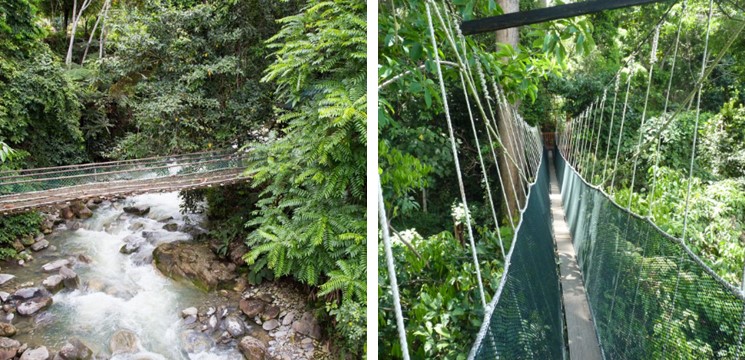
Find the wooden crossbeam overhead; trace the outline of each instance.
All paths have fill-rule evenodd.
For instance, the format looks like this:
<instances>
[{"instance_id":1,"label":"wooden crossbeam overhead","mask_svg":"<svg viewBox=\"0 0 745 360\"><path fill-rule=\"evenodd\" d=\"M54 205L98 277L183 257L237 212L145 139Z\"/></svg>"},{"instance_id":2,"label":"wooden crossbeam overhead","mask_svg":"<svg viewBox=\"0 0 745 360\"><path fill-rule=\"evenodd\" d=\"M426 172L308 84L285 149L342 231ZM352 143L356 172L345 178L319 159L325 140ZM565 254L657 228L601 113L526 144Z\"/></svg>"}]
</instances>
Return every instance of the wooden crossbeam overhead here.
<instances>
[{"instance_id":1,"label":"wooden crossbeam overhead","mask_svg":"<svg viewBox=\"0 0 745 360\"><path fill-rule=\"evenodd\" d=\"M672 0L591 0L581 2L519 12L512 13L463 22L461 28L464 35L470 35L517 27L560 19L573 17L595 13L604 11L653 3L670 1Z\"/></svg>"}]
</instances>

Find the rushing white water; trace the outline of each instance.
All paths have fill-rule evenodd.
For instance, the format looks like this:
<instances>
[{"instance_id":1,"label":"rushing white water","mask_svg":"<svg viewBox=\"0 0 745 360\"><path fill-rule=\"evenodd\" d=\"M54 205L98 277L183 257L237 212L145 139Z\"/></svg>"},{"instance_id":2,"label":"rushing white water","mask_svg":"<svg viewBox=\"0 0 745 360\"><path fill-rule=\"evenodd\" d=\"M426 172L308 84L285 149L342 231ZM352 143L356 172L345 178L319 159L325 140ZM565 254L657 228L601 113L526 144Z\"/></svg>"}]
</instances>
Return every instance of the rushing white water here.
<instances>
[{"instance_id":1,"label":"rushing white water","mask_svg":"<svg viewBox=\"0 0 745 360\"><path fill-rule=\"evenodd\" d=\"M78 262L73 268L79 275L82 287L73 291L65 290L53 296L54 303L45 314L36 317L26 331L19 331L19 340L58 349L70 338L77 337L93 349L95 353L108 354L110 337L118 330L125 329L136 333L140 341L140 352L136 354L118 355L111 359L243 359L235 349L229 350L213 348L198 354L189 354L183 350L180 311L186 307L199 305L215 294L204 293L189 285L176 282L162 275L152 264L152 251L159 243L191 239L191 235L180 231L170 232L163 229L164 224L176 222L181 230L184 225L197 226L204 220L197 214L182 215L179 211L180 200L177 193L138 195L116 204L105 203L95 211L93 217L83 222L80 229L61 231L48 239L59 249L58 253L48 250L38 253L38 258L31 267L39 267L48 260L73 257L83 254L90 258L90 263ZM143 237L143 232L152 232L135 253L128 255L119 252L128 236ZM151 207L146 216L135 216L124 213L123 206L142 205Z\"/></svg>"}]
</instances>

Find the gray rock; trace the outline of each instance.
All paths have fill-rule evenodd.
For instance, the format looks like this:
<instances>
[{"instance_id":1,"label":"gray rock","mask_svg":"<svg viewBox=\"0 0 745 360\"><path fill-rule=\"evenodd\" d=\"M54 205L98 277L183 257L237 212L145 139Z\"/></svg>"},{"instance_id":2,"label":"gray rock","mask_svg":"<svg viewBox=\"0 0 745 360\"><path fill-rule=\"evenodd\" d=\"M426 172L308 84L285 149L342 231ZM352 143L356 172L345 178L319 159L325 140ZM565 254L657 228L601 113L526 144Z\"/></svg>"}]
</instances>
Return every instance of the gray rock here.
<instances>
[{"instance_id":1,"label":"gray rock","mask_svg":"<svg viewBox=\"0 0 745 360\"><path fill-rule=\"evenodd\" d=\"M180 334L180 338L183 350L189 353L198 353L210 350L214 345L214 340L209 336L198 331L194 330L186 330Z\"/></svg>"},{"instance_id":2,"label":"gray rock","mask_svg":"<svg viewBox=\"0 0 745 360\"><path fill-rule=\"evenodd\" d=\"M240 299L239 307L244 314L250 318L252 318L256 316L263 311L266 304L264 301L257 299Z\"/></svg>"},{"instance_id":3,"label":"gray rock","mask_svg":"<svg viewBox=\"0 0 745 360\"><path fill-rule=\"evenodd\" d=\"M184 318L184 324L186 325L190 325L196 322L197 318L197 316L195 315L190 315Z\"/></svg>"},{"instance_id":4,"label":"gray rock","mask_svg":"<svg viewBox=\"0 0 745 360\"><path fill-rule=\"evenodd\" d=\"M0 274L0 285L2 285L15 278L15 275L7 274Z\"/></svg>"},{"instance_id":5,"label":"gray rock","mask_svg":"<svg viewBox=\"0 0 745 360\"><path fill-rule=\"evenodd\" d=\"M63 283L66 288L75 289L80 286L80 281L78 275L74 271L67 267L61 267L59 270L59 275L63 277Z\"/></svg>"},{"instance_id":6,"label":"gray rock","mask_svg":"<svg viewBox=\"0 0 745 360\"><path fill-rule=\"evenodd\" d=\"M49 277L45 279L42 283L43 286L48 290L53 293L55 293L59 291L64 287L63 282L64 278L61 275L57 274Z\"/></svg>"},{"instance_id":7,"label":"gray rock","mask_svg":"<svg viewBox=\"0 0 745 360\"><path fill-rule=\"evenodd\" d=\"M295 312L290 312L283 318L282 323L282 325L286 326L291 325L295 317Z\"/></svg>"},{"instance_id":8,"label":"gray rock","mask_svg":"<svg viewBox=\"0 0 745 360\"><path fill-rule=\"evenodd\" d=\"M314 316L309 311L303 314L301 319L294 322L292 328L294 331L303 335L309 336L316 339L320 339L321 335L321 330L320 326Z\"/></svg>"},{"instance_id":9,"label":"gray rock","mask_svg":"<svg viewBox=\"0 0 745 360\"><path fill-rule=\"evenodd\" d=\"M166 276L179 280L186 280L191 282L200 289L207 290L232 287L237 274L233 271L212 252L207 244L190 242L176 241L168 243L163 243L157 246L153 252L154 263L158 270Z\"/></svg>"},{"instance_id":10,"label":"gray rock","mask_svg":"<svg viewBox=\"0 0 745 360\"><path fill-rule=\"evenodd\" d=\"M241 336L245 334L245 330L243 322L237 315L231 315L225 318L225 327L228 333L233 337L237 337Z\"/></svg>"},{"instance_id":11,"label":"gray rock","mask_svg":"<svg viewBox=\"0 0 745 360\"><path fill-rule=\"evenodd\" d=\"M31 250L37 252L46 248L49 246L49 241L45 239L41 239L43 240L38 241L31 245Z\"/></svg>"},{"instance_id":12,"label":"gray rock","mask_svg":"<svg viewBox=\"0 0 745 360\"><path fill-rule=\"evenodd\" d=\"M197 315L198 311L196 307L189 307L189 308L182 310L181 315L182 313L182 317L195 316Z\"/></svg>"},{"instance_id":13,"label":"gray rock","mask_svg":"<svg viewBox=\"0 0 745 360\"><path fill-rule=\"evenodd\" d=\"M83 343L78 339L72 339L67 342L61 349L55 357L55 359L62 360L91 360L93 357L93 352L88 346Z\"/></svg>"},{"instance_id":14,"label":"gray rock","mask_svg":"<svg viewBox=\"0 0 745 360\"><path fill-rule=\"evenodd\" d=\"M123 208L123 212L131 214L141 216L145 215L150 212L150 208L149 206L141 205L135 205L133 206L128 206Z\"/></svg>"},{"instance_id":15,"label":"gray rock","mask_svg":"<svg viewBox=\"0 0 745 360\"><path fill-rule=\"evenodd\" d=\"M46 272L53 272L58 270L62 267L66 266L70 264L70 261L65 259L60 259L43 265L42 270Z\"/></svg>"},{"instance_id":16,"label":"gray rock","mask_svg":"<svg viewBox=\"0 0 745 360\"><path fill-rule=\"evenodd\" d=\"M136 223L133 223L127 228L132 231L137 231L145 227L144 223L140 222L134 222Z\"/></svg>"},{"instance_id":17,"label":"gray rock","mask_svg":"<svg viewBox=\"0 0 745 360\"><path fill-rule=\"evenodd\" d=\"M263 360L267 358L267 350L266 345L259 340L250 336L245 336L240 340L239 345L239 349L244 356L248 360Z\"/></svg>"},{"instance_id":18,"label":"gray rock","mask_svg":"<svg viewBox=\"0 0 745 360\"><path fill-rule=\"evenodd\" d=\"M262 328L265 330L270 331L276 329L280 325L278 321L276 319L272 319L263 323Z\"/></svg>"},{"instance_id":19,"label":"gray rock","mask_svg":"<svg viewBox=\"0 0 745 360\"><path fill-rule=\"evenodd\" d=\"M145 239L141 237L134 235L129 235L122 240L126 243L121 247L120 252L124 254L131 254L139 250L141 246L145 241Z\"/></svg>"},{"instance_id":20,"label":"gray rock","mask_svg":"<svg viewBox=\"0 0 745 360\"><path fill-rule=\"evenodd\" d=\"M36 287L24 287L26 288L21 288L16 291L13 295L10 296L11 300L25 300L45 295L48 293L44 289Z\"/></svg>"},{"instance_id":21,"label":"gray rock","mask_svg":"<svg viewBox=\"0 0 745 360\"><path fill-rule=\"evenodd\" d=\"M20 360L49 360L49 354L48 349L44 346L34 349L29 349L23 352L22 357L21 355Z\"/></svg>"},{"instance_id":22,"label":"gray rock","mask_svg":"<svg viewBox=\"0 0 745 360\"><path fill-rule=\"evenodd\" d=\"M6 292L2 291L0 291L0 300L3 302L7 301L10 296L10 294Z\"/></svg>"},{"instance_id":23,"label":"gray rock","mask_svg":"<svg viewBox=\"0 0 745 360\"><path fill-rule=\"evenodd\" d=\"M217 322L217 317L214 315L213 315L209 317L208 323L210 327L210 328L215 329L217 326L218 320Z\"/></svg>"},{"instance_id":24,"label":"gray rock","mask_svg":"<svg viewBox=\"0 0 745 360\"><path fill-rule=\"evenodd\" d=\"M168 231L173 232L177 231L179 226L177 223L172 223L169 223L163 226L162 228Z\"/></svg>"},{"instance_id":25,"label":"gray rock","mask_svg":"<svg viewBox=\"0 0 745 360\"><path fill-rule=\"evenodd\" d=\"M11 324L9 323L4 323L0 322L0 337L10 337L14 336L17 332L16 328Z\"/></svg>"},{"instance_id":26,"label":"gray rock","mask_svg":"<svg viewBox=\"0 0 745 360\"><path fill-rule=\"evenodd\" d=\"M47 296L41 296L43 297L34 298L26 301L18 305L17 312L21 315L28 316L32 315L41 310L50 306L53 301L51 297Z\"/></svg>"},{"instance_id":27,"label":"gray rock","mask_svg":"<svg viewBox=\"0 0 745 360\"><path fill-rule=\"evenodd\" d=\"M279 315L280 309L278 306L272 305L267 305L264 309L261 316L262 320L266 321L267 320L275 319Z\"/></svg>"},{"instance_id":28,"label":"gray rock","mask_svg":"<svg viewBox=\"0 0 745 360\"><path fill-rule=\"evenodd\" d=\"M18 351L21 346L20 342L6 337L0 337L0 360L9 360L14 358L18 352Z\"/></svg>"},{"instance_id":29,"label":"gray rock","mask_svg":"<svg viewBox=\"0 0 745 360\"><path fill-rule=\"evenodd\" d=\"M139 348L139 340L137 336L134 332L127 330L119 330L113 334L110 340L109 345L112 355L122 354L127 353L134 353L138 352Z\"/></svg>"}]
</instances>

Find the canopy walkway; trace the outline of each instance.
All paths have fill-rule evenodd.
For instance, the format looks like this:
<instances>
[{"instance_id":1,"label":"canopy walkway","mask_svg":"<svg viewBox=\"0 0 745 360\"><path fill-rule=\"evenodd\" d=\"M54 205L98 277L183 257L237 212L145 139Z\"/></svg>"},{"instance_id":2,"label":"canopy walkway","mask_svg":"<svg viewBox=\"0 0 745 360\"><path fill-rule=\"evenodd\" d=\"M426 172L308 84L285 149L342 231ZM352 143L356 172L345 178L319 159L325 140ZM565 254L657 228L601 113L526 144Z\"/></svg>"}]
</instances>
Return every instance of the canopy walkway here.
<instances>
[{"instance_id":1,"label":"canopy walkway","mask_svg":"<svg viewBox=\"0 0 745 360\"><path fill-rule=\"evenodd\" d=\"M210 151L186 154L119 161L30 169L0 171L0 214L4 215L41 208L76 200L81 200L118 195L129 195L145 193L175 191L225 185L246 180L241 175L245 169L243 152L223 151Z\"/></svg>"},{"instance_id":2,"label":"canopy walkway","mask_svg":"<svg viewBox=\"0 0 745 360\"><path fill-rule=\"evenodd\" d=\"M544 149L541 132L525 123L495 81L496 75L486 73L478 56L467 57L479 51L466 41L458 26L458 17L433 0L425 1L436 74L440 86L453 157L453 174L458 180L461 202L468 208L457 143L447 97L462 93L446 90L443 66L457 69L477 150L486 202L490 207L497 239L474 237L469 211L465 212L466 251L473 260L474 278L478 283L482 308L471 309L484 317L467 359L743 359L743 340L745 333L745 268L741 284L730 283L717 273L689 246L688 220L703 84L745 28L745 22L737 22L716 56L710 57L709 38L715 2L709 0L708 13L696 17L706 26L701 63L694 85L677 91L687 97L674 105L670 97L676 62L686 4L674 2L601 93L585 110L565 123L559 122L553 145ZM651 211L657 201L657 174L653 171L642 189L640 176L659 164L641 164L642 153L652 153L651 159L660 159L662 133L686 109L695 109L695 122L688 173L682 236L671 235L656 225ZM380 224L402 357L410 360L406 310L401 305L383 192L378 199ZM479 256L499 256L505 261L498 286L490 294L482 278ZM661 26L676 29L666 52L665 64L657 64ZM504 205L510 196L518 201L518 218L506 211L507 219L497 217L500 197ZM475 241L497 241L502 251L496 254L477 254ZM652 109L649 96L652 86L666 88L664 106ZM671 66L670 78L660 85L653 75L656 66ZM631 111L632 82L638 88L644 111ZM626 176L624 205L617 203L621 171ZM505 248L499 227L513 228L513 238ZM492 160L498 165L507 162L513 174L500 173L501 166L488 168L485 164ZM633 204L644 203L649 213L642 215L632 212ZM641 86L631 80L638 72L648 80ZM656 117L656 128L649 128L648 119ZM498 187L490 187L490 176L497 178ZM499 116L509 118L505 125L497 124ZM638 60L643 51L648 51L648 60ZM441 59L439 54L451 54L452 58ZM480 141L489 141L482 149Z\"/></svg>"}]
</instances>

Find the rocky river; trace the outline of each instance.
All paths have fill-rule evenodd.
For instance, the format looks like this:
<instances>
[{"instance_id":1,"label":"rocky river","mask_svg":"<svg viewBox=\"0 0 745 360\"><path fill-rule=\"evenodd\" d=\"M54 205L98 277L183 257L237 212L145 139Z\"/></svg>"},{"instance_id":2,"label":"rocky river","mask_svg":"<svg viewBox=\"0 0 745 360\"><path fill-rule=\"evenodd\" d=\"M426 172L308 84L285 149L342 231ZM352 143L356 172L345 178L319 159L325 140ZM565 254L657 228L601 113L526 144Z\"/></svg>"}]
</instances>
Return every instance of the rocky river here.
<instances>
[{"instance_id":1,"label":"rocky river","mask_svg":"<svg viewBox=\"0 0 745 360\"><path fill-rule=\"evenodd\" d=\"M282 280L251 286L236 272L245 249L233 248L228 252L233 261L220 260L215 253L215 247L198 239L208 225L201 214L180 214L178 193L140 195L129 198L74 203L46 214L42 235L20 239L15 245L23 260L17 262L0 264L0 360L145 359L313 359L328 358L328 344L321 341L321 329L313 314L306 307L307 295L295 284Z\"/></svg>"}]
</instances>

